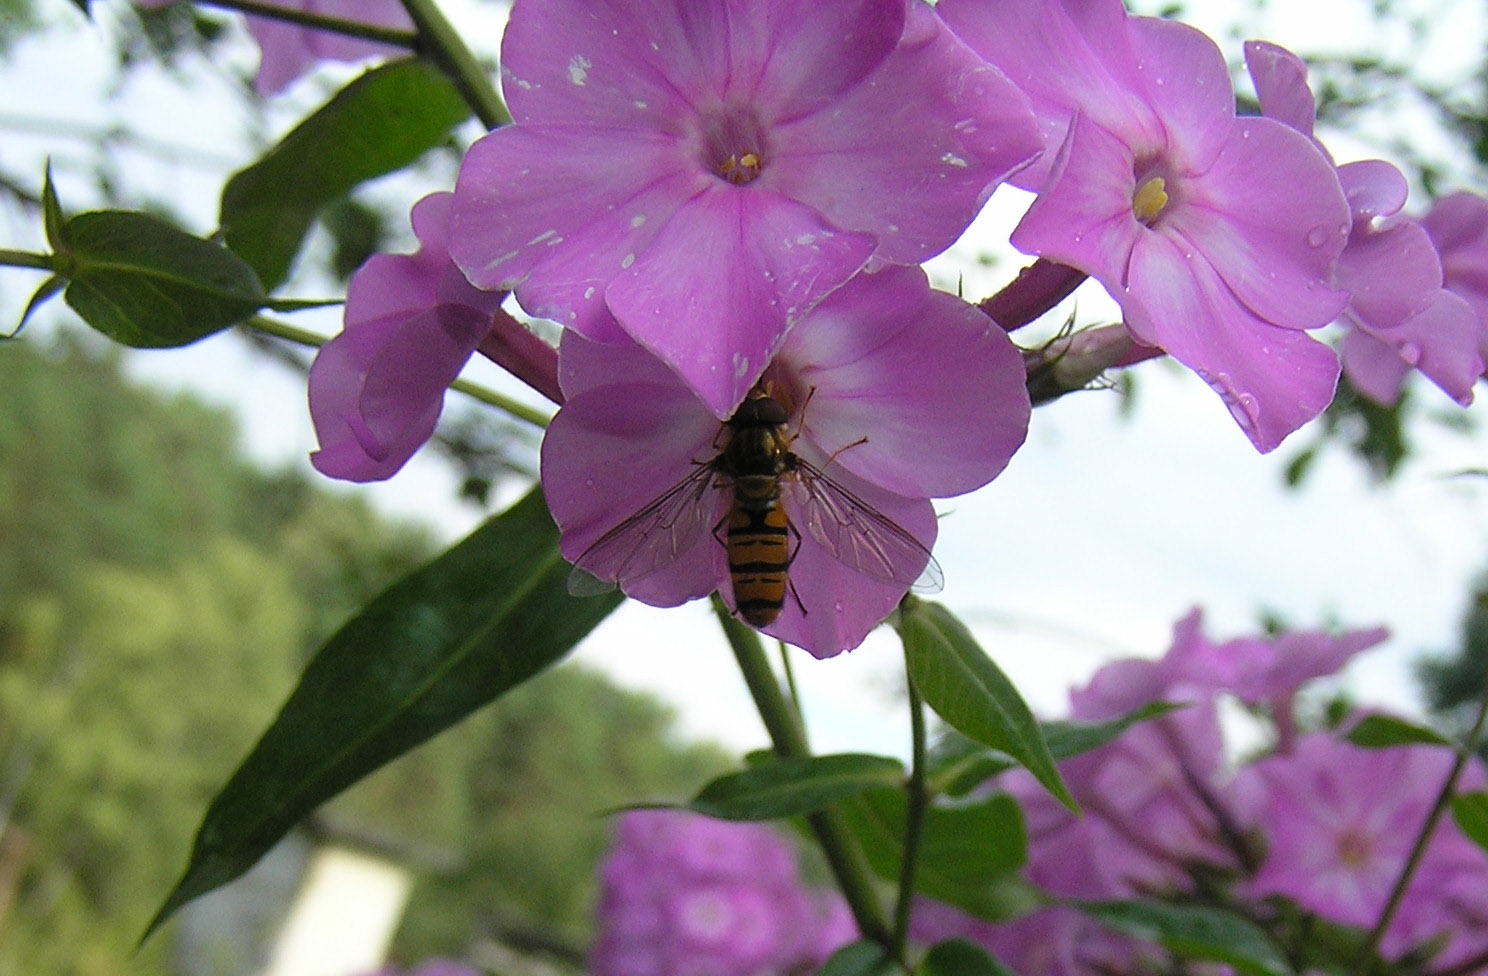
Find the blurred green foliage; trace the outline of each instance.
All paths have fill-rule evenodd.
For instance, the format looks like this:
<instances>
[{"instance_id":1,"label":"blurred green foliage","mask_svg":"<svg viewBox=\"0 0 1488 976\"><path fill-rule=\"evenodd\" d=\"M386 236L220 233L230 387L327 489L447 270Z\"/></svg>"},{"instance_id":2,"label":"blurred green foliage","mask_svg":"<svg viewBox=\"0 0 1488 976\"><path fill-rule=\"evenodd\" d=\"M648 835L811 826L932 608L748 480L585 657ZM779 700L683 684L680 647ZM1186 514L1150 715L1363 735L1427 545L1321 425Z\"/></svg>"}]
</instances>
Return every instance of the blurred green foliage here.
<instances>
[{"instance_id":1,"label":"blurred green foliage","mask_svg":"<svg viewBox=\"0 0 1488 976\"><path fill-rule=\"evenodd\" d=\"M224 414L195 400L134 387L120 373L120 357L65 340L44 351L29 341L0 344L0 976L152 976L170 973L171 931L133 952L143 925L178 873L206 804L271 719L308 654L372 594L434 551L427 532L380 517L359 499L327 490L294 471L263 472L237 458L234 426ZM593 812L637 799L683 797L727 764L720 750L675 745L666 708L576 668L551 672L330 803L320 819L334 832L391 838L420 878L396 951L410 962L526 928L575 947L587 939L594 860L607 841L607 823Z\"/></svg>"}]
</instances>

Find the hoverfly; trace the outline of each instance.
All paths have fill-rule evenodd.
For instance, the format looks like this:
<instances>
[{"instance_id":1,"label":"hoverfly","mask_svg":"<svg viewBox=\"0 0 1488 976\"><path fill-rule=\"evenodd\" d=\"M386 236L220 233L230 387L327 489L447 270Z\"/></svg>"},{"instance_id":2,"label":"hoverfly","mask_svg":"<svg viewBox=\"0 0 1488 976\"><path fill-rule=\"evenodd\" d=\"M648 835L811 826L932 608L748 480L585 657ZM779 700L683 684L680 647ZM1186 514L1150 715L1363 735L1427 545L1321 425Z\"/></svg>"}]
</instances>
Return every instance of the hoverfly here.
<instances>
[{"instance_id":1,"label":"hoverfly","mask_svg":"<svg viewBox=\"0 0 1488 976\"><path fill-rule=\"evenodd\" d=\"M603 534L575 560L568 587L574 595L590 595L651 575L676 560L706 527L717 504L708 496L711 490L731 491L726 515L711 527L711 534L724 547L738 616L755 627L769 626L782 611L788 590L801 606L788 574L802 538L781 504L783 482L796 482L802 490L794 493L810 536L838 561L876 581L935 591L943 582L942 571L927 548L903 528L791 450L787 406L757 385L722 427L714 446L720 451L645 506Z\"/></svg>"}]
</instances>

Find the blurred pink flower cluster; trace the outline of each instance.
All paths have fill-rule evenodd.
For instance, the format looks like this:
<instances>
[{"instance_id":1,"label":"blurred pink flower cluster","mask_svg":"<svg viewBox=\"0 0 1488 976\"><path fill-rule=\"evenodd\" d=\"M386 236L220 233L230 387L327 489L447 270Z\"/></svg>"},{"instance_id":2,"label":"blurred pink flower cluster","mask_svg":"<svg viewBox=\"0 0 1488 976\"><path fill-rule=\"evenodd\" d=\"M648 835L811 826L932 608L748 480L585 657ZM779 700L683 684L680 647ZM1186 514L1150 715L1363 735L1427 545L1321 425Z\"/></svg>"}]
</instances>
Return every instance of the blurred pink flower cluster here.
<instances>
[{"instance_id":1,"label":"blurred pink flower cluster","mask_svg":"<svg viewBox=\"0 0 1488 976\"><path fill-rule=\"evenodd\" d=\"M1060 764L1062 773L1085 814L1075 818L1024 774L1009 774L997 783L1021 802L1031 843L1025 877L1055 896L1076 899L1166 898L1187 904L1219 891L1260 918L1273 915L1277 898L1325 920L1368 930L1376 923L1454 760L1452 750L1437 746L1359 747L1343 738L1354 719L1335 730L1295 733L1293 697L1306 682L1335 672L1356 653L1385 639L1383 629L1340 633L1296 632L1216 643L1204 636L1196 610L1176 625L1173 645L1161 660L1128 659L1107 665L1071 697L1073 718L1091 721L1112 719L1154 700L1185 706L1131 728L1107 746ZM1422 952L1429 957L1426 971L1446 971L1475 959L1488 968L1488 857L1447 818L1438 826L1379 948L1389 959ZM1110 933L1071 907L1053 907L1002 926L974 920L944 905L929 902L917 908L915 934L926 941L954 937L973 938L1021 976L1090 976L1151 971L1162 962L1161 950ZM1233 769L1225 747L1217 707L1225 695L1275 716L1278 739L1265 754ZM1475 761L1457 786L1461 793L1483 788L1484 770Z\"/></svg>"},{"instance_id":2,"label":"blurred pink flower cluster","mask_svg":"<svg viewBox=\"0 0 1488 976\"><path fill-rule=\"evenodd\" d=\"M807 890L799 881L795 854L782 838L764 826L716 821L686 812L652 810L628 812L617 818L613 847L601 868L598 935L589 957L592 976L789 976L813 972L834 951L857 936L845 903L832 892Z\"/></svg>"}]
</instances>

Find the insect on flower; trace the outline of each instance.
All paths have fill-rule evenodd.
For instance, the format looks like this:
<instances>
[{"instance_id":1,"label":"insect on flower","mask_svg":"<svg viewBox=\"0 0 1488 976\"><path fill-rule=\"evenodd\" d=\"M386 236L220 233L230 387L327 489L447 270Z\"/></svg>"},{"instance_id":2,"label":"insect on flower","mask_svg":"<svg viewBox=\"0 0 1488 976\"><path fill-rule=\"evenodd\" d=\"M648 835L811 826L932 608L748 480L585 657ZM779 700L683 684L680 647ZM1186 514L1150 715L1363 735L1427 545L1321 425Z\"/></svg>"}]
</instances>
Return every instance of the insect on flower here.
<instances>
[{"instance_id":1,"label":"insect on flower","mask_svg":"<svg viewBox=\"0 0 1488 976\"><path fill-rule=\"evenodd\" d=\"M719 452L709 461L696 461L694 471L600 537L577 558L567 586L574 595L593 595L650 575L675 561L696 539L716 510L715 490L730 490L727 512L710 530L725 552L738 615L754 627L767 627L782 611L788 589L804 614L806 610L788 576L802 538L786 507L791 507L812 538L837 560L873 580L932 591L944 584L941 569L924 545L904 529L790 449L795 435L787 431L790 412L786 404L758 384L721 428L713 445Z\"/></svg>"}]
</instances>

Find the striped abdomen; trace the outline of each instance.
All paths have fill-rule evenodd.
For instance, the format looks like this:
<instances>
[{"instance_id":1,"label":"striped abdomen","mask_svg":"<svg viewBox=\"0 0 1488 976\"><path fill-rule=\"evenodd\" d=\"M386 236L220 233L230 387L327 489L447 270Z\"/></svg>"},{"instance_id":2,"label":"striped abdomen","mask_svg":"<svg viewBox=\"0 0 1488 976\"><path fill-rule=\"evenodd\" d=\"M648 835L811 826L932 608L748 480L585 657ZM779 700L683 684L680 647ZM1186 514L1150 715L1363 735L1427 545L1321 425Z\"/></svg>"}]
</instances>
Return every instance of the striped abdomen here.
<instances>
[{"instance_id":1,"label":"striped abdomen","mask_svg":"<svg viewBox=\"0 0 1488 976\"><path fill-rule=\"evenodd\" d=\"M725 545L734 598L739 616L754 627L763 627L774 621L783 607L788 583L788 570L791 563L789 522L779 503L777 478L762 476L743 476L736 481L734 504L728 515ZM759 483L751 483L751 478L759 478Z\"/></svg>"}]
</instances>

